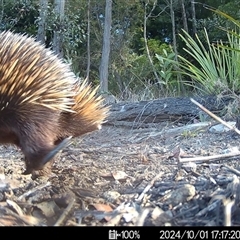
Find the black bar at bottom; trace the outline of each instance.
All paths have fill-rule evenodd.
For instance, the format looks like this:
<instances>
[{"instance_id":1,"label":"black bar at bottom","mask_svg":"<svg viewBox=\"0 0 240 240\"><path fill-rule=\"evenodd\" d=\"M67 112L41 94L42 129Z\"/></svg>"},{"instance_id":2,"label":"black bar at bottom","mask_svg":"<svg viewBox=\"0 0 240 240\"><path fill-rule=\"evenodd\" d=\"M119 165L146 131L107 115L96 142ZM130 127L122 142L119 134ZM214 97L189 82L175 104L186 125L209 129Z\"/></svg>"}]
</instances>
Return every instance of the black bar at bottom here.
<instances>
[{"instance_id":1,"label":"black bar at bottom","mask_svg":"<svg viewBox=\"0 0 240 240\"><path fill-rule=\"evenodd\" d=\"M43 227L29 227L25 230L26 226L21 228L15 228L14 230L15 234L22 229L24 232L19 234L34 236L38 236L42 239L45 237L52 239L59 239L67 237L73 239L115 240L129 239L144 240L178 239L234 239L240 239L240 227ZM7 227L2 227L1 230L2 237L6 229L6 234L11 235L11 230Z\"/></svg>"}]
</instances>

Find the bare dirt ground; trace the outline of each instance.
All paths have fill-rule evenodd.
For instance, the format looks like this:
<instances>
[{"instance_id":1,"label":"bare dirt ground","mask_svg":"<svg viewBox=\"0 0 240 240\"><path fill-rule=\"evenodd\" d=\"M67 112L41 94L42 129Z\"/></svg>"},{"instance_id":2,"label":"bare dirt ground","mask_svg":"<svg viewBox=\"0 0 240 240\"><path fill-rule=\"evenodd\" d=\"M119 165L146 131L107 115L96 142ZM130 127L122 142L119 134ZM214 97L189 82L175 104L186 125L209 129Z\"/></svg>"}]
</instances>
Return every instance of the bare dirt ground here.
<instances>
[{"instance_id":1,"label":"bare dirt ground","mask_svg":"<svg viewBox=\"0 0 240 240\"><path fill-rule=\"evenodd\" d=\"M204 131L184 132L170 136L165 136L161 134L162 129L179 127L181 126L155 124L151 127L140 129L134 129L105 125L102 130L90 134L78 139L74 139L72 143L62 151L58 161L54 164L53 173L49 178L31 179L31 175L22 175L24 168L21 151L12 146L1 146L0 151L0 225L6 226L13 225L56 225L107 226L111 225L122 226L140 226L144 225L153 226L220 226L225 225L229 217L232 225L240 225L238 186L238 172L233 173L229 166L238 171L240 157L219 159L214 161L204 161L179 164L179 153L183 156L193 157L210 156L217 154L223 154L235 147L239 148L239 136L233 136L231 132L221 133L210 133L207 127ZM225 214L224 209L232 204L232 210Z\"/></svg>"}]
</instances>

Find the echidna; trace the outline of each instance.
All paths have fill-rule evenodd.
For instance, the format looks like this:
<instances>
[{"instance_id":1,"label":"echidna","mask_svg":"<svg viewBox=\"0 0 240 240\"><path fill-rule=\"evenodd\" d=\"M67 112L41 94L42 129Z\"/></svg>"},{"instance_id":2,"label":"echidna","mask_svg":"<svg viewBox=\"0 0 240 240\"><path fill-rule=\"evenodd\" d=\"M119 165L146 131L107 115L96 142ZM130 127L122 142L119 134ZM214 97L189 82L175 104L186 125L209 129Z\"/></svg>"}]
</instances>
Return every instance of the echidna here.
<instances>
[{"instance_id":1,"label":"echidna","mask_svg":"<svg viewBox=\"0 0 240 240\"><path fill-rule=\"evenodd\" d=\"M31 173L35 170L39 170L43 169L47 157L65 139L71 136L76 137L98 129L101 125L107 116L108 108L103 106L101 97L96 96L97 88L93 89L85 80L81 84L71 70L70 66L57 57L51 50L46 48L32 37L5 31L0 34L0 144L15 144L21 149L25 157L26 173Z\"/></svg>"}]
</instances>

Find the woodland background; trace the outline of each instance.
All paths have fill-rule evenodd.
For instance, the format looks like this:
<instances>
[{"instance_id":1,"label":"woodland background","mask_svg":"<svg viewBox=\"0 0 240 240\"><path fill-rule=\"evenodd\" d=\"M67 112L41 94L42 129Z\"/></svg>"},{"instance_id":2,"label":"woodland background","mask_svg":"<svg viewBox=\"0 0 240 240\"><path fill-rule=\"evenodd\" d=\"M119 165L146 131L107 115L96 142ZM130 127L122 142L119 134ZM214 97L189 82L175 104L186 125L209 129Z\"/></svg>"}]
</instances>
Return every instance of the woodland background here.
<instances>
[{"instance_id":1,"label":"woodland background","mask_svg":"<svg viewBox=\"0 0 240 240\"><path fill-rule=\"evenodd\" d=\"M55 52L67 62L72 64L73 72L82 79L86 78L95 85L100 84L100 94L113 96L117 103L111 105L111 112L102 130L73 140L71 144L62 150L58 160L53 165L53 174L49 177L32 180L31 175L23 175L25 168L21 151L13 146L0 146L0 226L47 226L176 226L240 226L239 137L224 128L215 128L216 122L211 119L189 100L191 96L214 113L232 121L239 112L240 98L240 14L239 1L215 0L202 1L192 0L52 0L0 0L0 31L8 30L33 36ZM240 129L240 117L236 125ZM139 233L135 231L135 237L140 238Z\"/></svg>"},{"instance_id":2,"label":"woodland background","mask_svg":"<svg viewBox=\"0 0 240 240\"><path fill-rule=\"evenodd\" d=\"M188 0L118 0L114 1L108 0L12 0L0 0L0 31L9 30L20 33L26 33L33 36L50 48L71 64L76 75L82 78L87 78L94 84L100 84L102 93L114 95L118 100L146 100L172 96L188 96L196 93L215 94L226 92L238 92L239 88L238 84L240 73L239 67L240 59L238 51L228 51L218 48L219 44L223 45L238 46L239 37L230 36L223 29L237 29L234 24L213 11L209 7L225 12L236 20L240 18L239 1L233 0L204 0L200 1ZM192 51L188 45L192 40L194 43ZM192 72L192 68L197 68L197 73ZM196 51L200 45L200 56ZM209 55L204 56L206 51Z\"/></svg>"}]
</instances>

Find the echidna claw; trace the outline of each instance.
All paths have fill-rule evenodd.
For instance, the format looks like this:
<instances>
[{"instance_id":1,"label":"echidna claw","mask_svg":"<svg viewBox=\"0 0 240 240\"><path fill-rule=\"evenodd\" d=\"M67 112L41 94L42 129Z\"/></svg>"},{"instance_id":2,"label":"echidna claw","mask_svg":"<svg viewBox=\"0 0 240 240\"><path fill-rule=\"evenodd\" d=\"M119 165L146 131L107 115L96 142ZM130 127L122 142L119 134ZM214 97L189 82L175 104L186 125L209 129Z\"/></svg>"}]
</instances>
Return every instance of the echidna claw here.
<instances>
[{"instance_id":1,"label":"echidna claw","mask_svg":"<svg viewBox=\"0 0 240 240\"><path fill-rule=\"evenodd\" d=\"M70 136L61 141L61 143L60 143L50 152L44 157L41 164L42 164L43 167L46 163L47 163L61 150L68 145L70 141L72 138L72 136Z\"/></svg>"}]
</instances>

